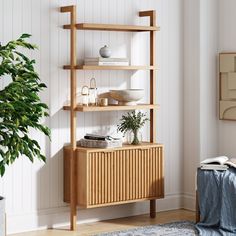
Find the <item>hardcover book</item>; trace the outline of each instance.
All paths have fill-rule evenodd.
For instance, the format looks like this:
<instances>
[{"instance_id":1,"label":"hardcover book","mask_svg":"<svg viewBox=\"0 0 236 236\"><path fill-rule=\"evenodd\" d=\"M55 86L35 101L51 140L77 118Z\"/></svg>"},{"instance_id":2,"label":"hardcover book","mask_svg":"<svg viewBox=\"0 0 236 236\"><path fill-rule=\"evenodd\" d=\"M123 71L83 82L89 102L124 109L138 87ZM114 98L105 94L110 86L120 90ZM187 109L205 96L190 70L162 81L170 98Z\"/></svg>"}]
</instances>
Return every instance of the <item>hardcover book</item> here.
<instances>
[{"instance_id":1,"label":"hardcover book","mask_svg":"<svg viewBox=\"0 0 236 236\"><path fill-rule=\"evenodd\" d=\"M206 159L201 162L201 169L210 170L226 170L230 167L232 167L236 168L236 158L229 158L225 156L218 156L220 157L210 158Z\"/></svg>"}]
</instances>

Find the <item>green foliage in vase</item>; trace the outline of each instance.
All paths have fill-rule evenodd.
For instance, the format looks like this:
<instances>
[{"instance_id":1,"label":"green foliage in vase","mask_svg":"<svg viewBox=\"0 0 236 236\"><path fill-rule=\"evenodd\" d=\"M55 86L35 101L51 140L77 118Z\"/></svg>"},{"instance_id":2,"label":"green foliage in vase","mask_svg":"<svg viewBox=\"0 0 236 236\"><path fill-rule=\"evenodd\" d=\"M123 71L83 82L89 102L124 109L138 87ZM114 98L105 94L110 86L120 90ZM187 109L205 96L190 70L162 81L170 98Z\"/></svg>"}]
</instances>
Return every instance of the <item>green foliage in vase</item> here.
<instances>
[{"instance_id":1,"label":"green foliage in vase","mask_svg":"<svg viewBox=\"0 0 236 236\"><path fill-rule=\"evenodd\" d=\"M149 119L147 118L145 113L143 113L140 111L136 113L135 111L131 111L133 112L129 112L125 115L122 115L121 122L118 126L118 131L120 131L125 134L126 132L131 130L131 131L135 132L137 131L144 126L144 125Z\"/></svg>"},{"instance_id":2,"label":"green foliage in vase","mask_svg":"<svg viewBox=\"0 0 236 236\"><path fill-rule=\"evenodd\" d=\"M48 115L48 106L40 100L39 93L46 88L45 84L40 82L40 78L34 69L35 60L30 59L22 53L22 49L27 50L32 50L37 47L25 41L31 36L28 34L23 34L19 39L8 42L5 46L0 44L0 82L3 76L9 77L10 83L8 84L0 90L0 175L3 176L5 171L5 167L13 163L18 158L25 155L32 162L36 158L45 162L46 160L45 156L41 154L39 143L31 137L30 138L29 132L32 128L40 131L50 138L50 129L39 121Z\"/></svg>"}]
</instances>

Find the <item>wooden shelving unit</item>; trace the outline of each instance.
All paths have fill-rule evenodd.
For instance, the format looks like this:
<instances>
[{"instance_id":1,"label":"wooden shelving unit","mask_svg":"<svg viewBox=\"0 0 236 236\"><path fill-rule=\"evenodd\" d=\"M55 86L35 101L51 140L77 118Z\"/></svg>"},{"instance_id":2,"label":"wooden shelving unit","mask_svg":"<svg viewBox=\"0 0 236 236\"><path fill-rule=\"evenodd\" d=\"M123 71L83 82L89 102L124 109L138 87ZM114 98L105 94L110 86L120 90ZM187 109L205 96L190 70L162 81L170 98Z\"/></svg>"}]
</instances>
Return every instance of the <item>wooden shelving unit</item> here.
<instances>
[{"instance_id":1,"label":"wooden shelving unit","mask_svg":"<svg viewBox=\"0 0 236 236\"><path fill-rule=\"evenodd\" d=\"M63 6L60 11L70 13L70 24L62 27L70 31L70 65L64 65L64 69L70 70L70 105L62 107L65 110L70 111L70 145L64 147L64 201L70 203L70 220L71 230L76 230L77 210L77 206L88 208L98 207L150 200L150 217L156 217L156 199L164 197L163 150L163 144L156 144L156 111L158 107L156 103L156 71L157 69L155 56L156 42L155 32L160 29L156 25L156 11L143 11L139 12L139 17L150 17L150 26L104 24L76 23L76 6ZM140 145L124 145L120 148L108 149L88 148L76 147L76 124L77 112L84 112L130 110L135 110L138 109L150 109L150 142L143 143ZM110 105L106 107L90 106L78 106L76 103L76 70L150 70L150 104L140 104L133 106L126 106ZM76 30L92 30L113 31L136 32L150 32L150 66L88 66L76 64Z\"/></svg>"}]
</instances>

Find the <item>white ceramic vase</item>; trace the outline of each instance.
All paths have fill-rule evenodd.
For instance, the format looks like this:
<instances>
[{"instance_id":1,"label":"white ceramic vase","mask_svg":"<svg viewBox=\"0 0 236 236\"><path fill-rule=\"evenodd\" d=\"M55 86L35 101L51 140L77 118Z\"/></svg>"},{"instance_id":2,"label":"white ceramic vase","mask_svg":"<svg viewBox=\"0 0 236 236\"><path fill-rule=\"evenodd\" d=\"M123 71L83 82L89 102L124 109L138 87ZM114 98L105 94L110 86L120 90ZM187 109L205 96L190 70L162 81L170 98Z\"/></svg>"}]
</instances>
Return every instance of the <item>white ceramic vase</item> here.
<instances>
[{"instance_id":1,"label":"white ceramic vase","mask_svg":"<svg viewBox=\"0 0 236 236\"><path fill-rule=\"evenodd\" d=\"M99 52L101 57L105 58L109 58L111 56L111 52L110 48L106 45L104 47L100 48Z\"/></svg>"}]
</instances>

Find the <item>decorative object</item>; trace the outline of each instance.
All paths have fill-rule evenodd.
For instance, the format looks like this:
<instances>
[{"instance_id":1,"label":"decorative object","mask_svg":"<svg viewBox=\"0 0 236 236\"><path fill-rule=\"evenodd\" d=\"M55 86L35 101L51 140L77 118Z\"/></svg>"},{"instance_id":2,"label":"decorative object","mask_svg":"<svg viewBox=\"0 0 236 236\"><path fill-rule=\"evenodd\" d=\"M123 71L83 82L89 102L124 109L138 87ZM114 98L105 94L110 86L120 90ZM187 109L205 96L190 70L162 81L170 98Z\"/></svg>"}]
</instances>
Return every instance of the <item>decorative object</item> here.
<instances>
[{"instance_id":1,"label":"decorative object","mask_svg":"<svg viewBox=\"0 0 236 236\"><path fill-rule=\"evenodd\" d=\"M70 113L70 143L64 147L64 201L70 203L70 222L71 230L76 230L77 206L84 208L91 208L109 206L141 201L150 201L150 218L156 217L156 199L164 198L164 182L163 165L164 161L163 148L163 144L156 143L156 127L157 115L156 110L159 106L156 103L156 68L157 70L155 51L156 45L156 31L160 30L156 25L156 14L155 10L142 11L138 12L139 16L148 18L149 25L127 25L84 23L76 24L76 6L72 5L60 7L61 12L68 14L70 20L69 25L77 24L75 28L64 24L64 29L70 30L70 60L69 65L64 65L63 68L70 71L70 93L71 101L69 105L62 108ZM78 147L76 144L77 140L76 135L76 126L81 119L76 119L82 112L96 112L133 110L146 109L150 110L150 141L137 145L124 145L119 148L107 149ZM149 104L141 104L130 106L121 106L115 105L103 106L76 106L76 100L77 76L82 75L76 70L124 70L128 71L139 70L148 70L150 91ZM105 66L85 65L77 65L77 37L76 30L94 30L124 32L147 32L149 35L149 59L150 65L141 65L123 66L109 65ZM132 174L128 170L128 168L133 168ZM125 176L119 173L127 173ZM128 182L129 188L126 187ZM142 171L145 169L146 173Z\"/></svg>"},{"instance_id":2,"label":"decorative object","mask_svg":"<svg viewBox=\"0 0 236 236\"><path fill-rule=\"evenodd\" d=\"M236 53L220 53L219 57L220 65L220 77L219 75L220 81L220 103L219 116L221 120L236 120L236 71L235 67Z\"/></svg>"},{"instance_id":3,"label":"decorative object","mask_svg":"<svg viewBox=\"0 0 236 236\"><path fill-rule=\"evenodd\" d=\"M126 89L122 90L110 90L110 97L118 101L118 105L137 105L137 101L143 98L144 96L144 89Z\"/></svg>"},{"instance_id":4,"label":"decorative object","mask_svg":"<svg viewBox=\"0 0 236 236\"><path fill-rule=\"evenodd\" d=\"M130 130L130 131L127 132L127 142L128 144L132 144L135 138L134 133L134 132ZM141 134L140 130L138 130L136 135L137 137L137 141L138 139L140 144L142 141L142 132Z\"/></svg>"},{"instance_id":5,"label":"decorative object","mask_svg":"<svg viewBox=\"0 0 236 236\"><path fill-rule=\"evenodd\" d=\"M87 87L86 85L82 87L81 92L82 93L78 94L76 99L78 104L78 105L83 106L88 106L89 104L89 90L88 85Z\"/></svg>"},{"instance_id":6,"label":"decorative object","mask_svg":"<svg viewBox=\"0 0 236 236\"><path fill-rule=\"evenodd\" d=\"M108 106L108 98L99 98L99 105L102 106Z\"/></svg>"},{"instance_id":7,"label":"decorative object","mask_svg":"<svg viewBox=\"0 0 236 236\"><path fill-rule=\"evenodd\" d=\"M133 132L133 139L131 143L131 144L136 145L138 145L140 142L138 134L139 131L149 119L147 117L146 119L146 114L145 114L140 111L136 113L135 111L131 111L133 112L129 112L125 115L122 115L121 122L118 126L118 131L120 131L125 134L126 132L131 131Z\"/></svg>"},{"instance_id":8,"label":"decorative object","mask_svg":"<svg viewBox=\"0 0 236 236\"><path fill-rule=\"evenodd\" d=\"M101 57L105 58L109 58L111 56L111 52L110 48L106 45L104 47L100 48L99 52Z\"/></svg>"},{"instance_id":9,"label":"decorative object","mask_svg":"<svg viewBox=\"0 0 236 236\"><path fill-rule=\"evenodd\" d=\"M15 162L15 160L23 156L27 157L32 162L36 159L46 162L46 157L41 152L40 146L36 140L29 135L29 130L35 129L50 137L50 131L48 127L41 124L42 118L47 117L48 106L40 101L39 93L46 88L45 84L41 82L37 73L34 69L35 61L30 59L22 53L23 49L28 49L32 50L36 48L36 46L31 44L25 40L31 36L28 34L22 34L20 38L9 42L5 45L0 45L0 79L3 79L4 76L8 76L11 80L9 84L4 87L0 92L0 171L0 175L3 176L5 172L5 168ZM0 197L0 236L5 236L5 219L4 198Z\"/></svg>"},{"instance_id":10,"label":"decorative object","mask_svg":"<svg viewBox=\"0 0 236 236\"><path fill-rule=\"evenodd\" d=\"M134 228L126 230L97 234L96 236L144 236L148 235L153 236L181 236L195 236L199 235L197 230L193 222L185 221L181 222L175 222L164 224L152 225Z\"/></svg>"},{"instance_id":11,"label":"decorative object","mask_svg":"<svg viewBox=\"0 0 236 236\"><path fill-rule=\"evenodd\" d=\"M97 105L97 91L96 82L95 78L92 78L90 81L89 96L89 105L93 106Z\"/></svg>"}]
</instances>

